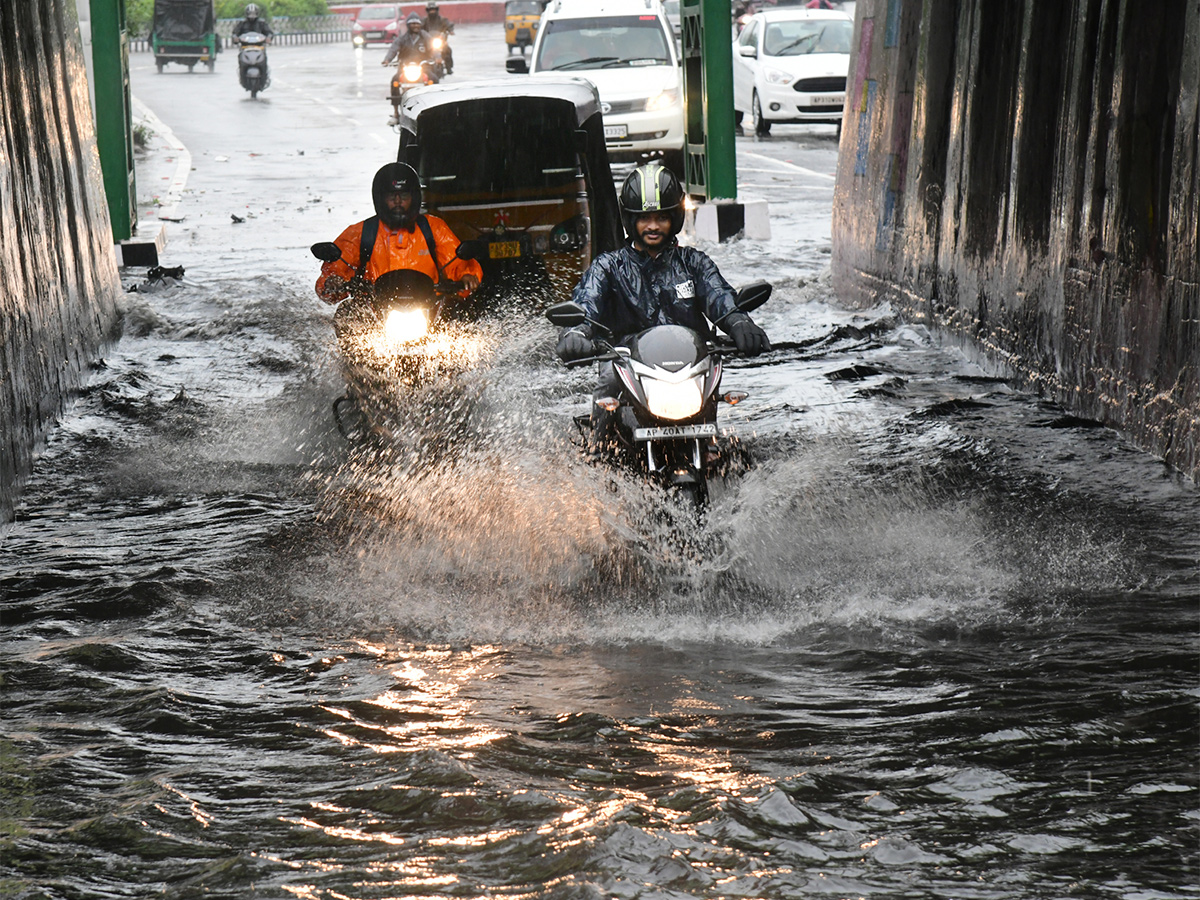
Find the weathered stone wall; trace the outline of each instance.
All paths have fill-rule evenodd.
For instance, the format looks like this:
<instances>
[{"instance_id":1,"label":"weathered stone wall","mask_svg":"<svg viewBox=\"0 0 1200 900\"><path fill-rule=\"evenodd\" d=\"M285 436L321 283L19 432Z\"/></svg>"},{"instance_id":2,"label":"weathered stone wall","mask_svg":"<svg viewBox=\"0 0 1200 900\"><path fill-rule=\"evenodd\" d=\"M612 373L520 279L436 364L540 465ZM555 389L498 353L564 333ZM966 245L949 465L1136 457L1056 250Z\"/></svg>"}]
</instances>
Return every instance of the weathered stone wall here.
<instances>
[{"instance_id":1,"label":"weathered stone wall","mask_svg":"<svg viewBox=\"0 0 1200 900\"><path fill-rule=\"evenodd\" d=\"M0 526L11 519L17 490L30 467L35 446L81 382L104 340L114 335L120 286L103 188L74 0L0 1Z\"/></svg>"},{"instance_id":2,"label":"weathered stone wall","mask_svg":"<svg viewBox=\"0 0 1200 900\"><path fill-rule=\"evenodd\" d=\"M888 298L909 316L975 348L1019 380L1083 415L1114 426L1195 479L1200 471L1200 0L1055 0L859 0L833 216L833 274L840 297L859 304Z\"/></svg>"}]
</instances>

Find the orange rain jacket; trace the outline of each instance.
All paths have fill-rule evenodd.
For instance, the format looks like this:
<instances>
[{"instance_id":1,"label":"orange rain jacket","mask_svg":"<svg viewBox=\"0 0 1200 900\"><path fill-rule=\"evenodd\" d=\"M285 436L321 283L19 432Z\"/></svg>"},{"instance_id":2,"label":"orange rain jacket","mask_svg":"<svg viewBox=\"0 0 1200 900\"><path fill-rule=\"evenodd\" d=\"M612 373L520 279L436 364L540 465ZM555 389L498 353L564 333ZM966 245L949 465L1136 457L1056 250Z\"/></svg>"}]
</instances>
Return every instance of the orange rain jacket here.
<instances>
[{"instance_id":1,"label":"orange rain jacket","mask_svg":"<svg viewBox=\"0 0 1200 900\"><path fill-rule=\"evenodd\" d=\"M372 282L386 272L401 269L409 269L426 273L436 284L438 274L422 231L414 225L412 231L390 228L381 221L364 277ZM342 252L342 259L323 263L320 276L316 283L316 292L326 303L335 304L347 297L346 291L328 296L323 290L326 279L333 274L348 280L355 275L359 262L363 222L347 227L335 242ZM460 242L448 225L439 217L427 215L445 278L457 281L470 272L482 281L482 268L476 260L461 260L454 255Z\"/></svg>"}]
</instances>

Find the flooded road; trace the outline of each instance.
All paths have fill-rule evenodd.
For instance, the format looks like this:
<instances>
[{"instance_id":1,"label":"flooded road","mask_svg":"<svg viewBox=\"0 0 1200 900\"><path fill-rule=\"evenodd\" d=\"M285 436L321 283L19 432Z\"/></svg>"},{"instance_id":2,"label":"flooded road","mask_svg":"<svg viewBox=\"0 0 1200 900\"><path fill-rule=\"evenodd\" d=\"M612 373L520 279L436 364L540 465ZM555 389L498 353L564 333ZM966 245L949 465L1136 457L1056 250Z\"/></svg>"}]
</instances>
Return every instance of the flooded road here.
<instances>
[{"instance_id":1,"label":"flooded road","mask_svg":"<svg viewBox=\"0 0 1200 900\"><path fill-rule=\"evenodd\" d=\"M124 333L46 447L0 550L4 722L0 748L0 883L11 897L139 897L950 898L1200 897L1200 780L1198 774L1200 503L1194 488L1115 435L1019 392L886 309L840 310L828 287L829 217L836 149L832 128L777 127L770 140L738 139L742 194L771 199L772 240L707 247L732 283L767 277L777 292L756 317L783 349L756 361L729 361L724 384L752 395L727 415L754 465L698 524L654 490L581 461L570 436L593 377L556 364L553 327L539 319L489 323L485 357L468 375L403 398L399 450L385 456L350 449L335 430L329 406L342 391L328 309L315 299L309 246L370 213L369 176L395 153L378 50L272 47L272 88L251 102L224 56L213 75L162 74L135 54L132 91L175 135L139 164L139 197L148 209L177 170L178 145L191 155L184 192L157 200L172 216L164 265L186 267L183 282L149 285L131 273ZM487 32L463 27L456 53L462 78L502 72L504 47Z\"/></svg>"}]
</instances>

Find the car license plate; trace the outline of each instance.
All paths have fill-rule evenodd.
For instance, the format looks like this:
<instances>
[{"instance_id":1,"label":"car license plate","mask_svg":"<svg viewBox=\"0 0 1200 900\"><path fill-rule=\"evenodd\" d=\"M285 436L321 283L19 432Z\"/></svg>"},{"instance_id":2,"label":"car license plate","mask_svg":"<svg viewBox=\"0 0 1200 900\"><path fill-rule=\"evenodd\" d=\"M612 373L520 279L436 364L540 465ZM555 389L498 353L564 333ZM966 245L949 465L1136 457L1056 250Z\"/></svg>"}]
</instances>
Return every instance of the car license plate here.
<instances>
[{"instance_id":1,"label":"car license plate","mask_svg":"<svg viewBox=\"0 0 1200 900\"><path fill-rule=\"evenodd\" d=\"M377 31L365 32L366 38L371 39L382 39L384 36L383 32Z\"/></svg>"},{"instance_id":2,"label":"car license plate","mask_svg":"<svg viewBox=\"0 0 1200 900\"><path fill-rule=\"evenodd\" d=\"M814 95L811 99L811 105L832 105L843 106L845 102L845 94L839 95Z\"/></svg>"},{"instance_id":3,"label":"car license plate","mask_svg":"<svg viewBox=\"0 0 1200 900\"><path fill-rule=\"evenodd\" d=\"M707 423L698 425L682 426L669 426L634 429L634 441L646 441L660 439L684 439L717 436L717 427L715 423Z\"/></svg>"},{"instance_id":4,"label":"car license plate","mask_svg":"<svg viewBox=\"0 0 1200 900\"><path fill-rule=\"evenodd\" d=\"M489 244L489 257L493 259L510 258L521 257L521 251L520 242L516 241L507 241L503 242L493 242Z\"/></svg>"},{"instance_id":5,"label":"car license plate","mask_svg":"<svg viewBox=\"0 0 1200 900\"><path fill-rule=\"evenodd\" d=\"M604 125L604 137L607 139L626 139L628 133L626 125Z\"/></svg>"}]
</instances>

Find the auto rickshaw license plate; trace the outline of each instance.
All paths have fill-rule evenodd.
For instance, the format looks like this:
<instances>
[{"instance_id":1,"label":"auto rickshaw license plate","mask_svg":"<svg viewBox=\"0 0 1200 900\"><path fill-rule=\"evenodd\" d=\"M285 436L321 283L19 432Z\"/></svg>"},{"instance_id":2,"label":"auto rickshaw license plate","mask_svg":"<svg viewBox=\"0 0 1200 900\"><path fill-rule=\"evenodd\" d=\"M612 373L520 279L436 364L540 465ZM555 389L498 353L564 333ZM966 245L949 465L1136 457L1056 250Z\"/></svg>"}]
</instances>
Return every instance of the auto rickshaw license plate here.
<instances>
[{"instance_id":1,"label":"auto rickshaw license plate","mask_svg":"<svg viewBox=\"0 0 1200 900\"><path fill-rule=\"evenodd\" d=\"M489 244L489 257L493 259L521 257L521 249L519 241L506 241L504 242L493 242Z\"/></svg>"}]
</instances>

